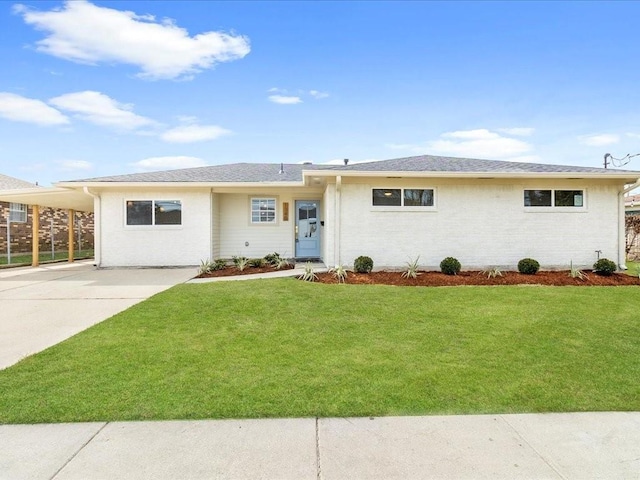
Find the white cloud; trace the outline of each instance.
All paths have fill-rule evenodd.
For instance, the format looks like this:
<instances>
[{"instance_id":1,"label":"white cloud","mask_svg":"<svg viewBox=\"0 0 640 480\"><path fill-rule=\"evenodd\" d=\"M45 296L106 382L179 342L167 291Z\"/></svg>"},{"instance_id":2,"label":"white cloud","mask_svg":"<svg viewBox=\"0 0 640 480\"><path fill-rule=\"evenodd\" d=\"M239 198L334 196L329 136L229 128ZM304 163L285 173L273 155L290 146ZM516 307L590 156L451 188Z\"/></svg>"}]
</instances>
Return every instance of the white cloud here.
<instances>
[{"instance_id":1,"label":"white cloud","mask_svg":"<svg viewBox=\"0 0 640 480\"><path fill-rule=\"evenodd\" d=\"M150 157L131 164L133 166L139 171L145 171L166 170L188 168L206 166L205 161L198 157L184 156L166 156L162 157Z\"/></svg>"},{"instance_id":2,"label":"white cloud","mask_svg":"<svg viewBox=\"0 0 640 480\"><path fill-rule=\"evenodd\" d=\"M57 162L60 166L62 170L67 171L88 170L92 168L92 164L90 162L82 160L65 160Z\"/></svg>"},{"instance_id":3,"label":"white cloud","mask_svg":"<svg viewBox=\"0 0 640 480\"><path fill-rule=\"evenodd\" d=\"M195 124L176 127L166 131L161 135L161 139L167 142L174 143L189 143L212 140L216 139L222 136L231 134L231 131L215 125L198 125Z\"/></svg>"},{"instance_id":4,"label":"white cloud","mask_svg":"<svg viewBox=\"0 0 640 480\"><path fill-rule=\"evenodd\" d=\"M279 104L295 104L302 103L302 99L300 97L296 96L273 95L268 96L268 100L274 103Z\"/></svg>"},{"instance_id":5,"label":"white cloud","mask_svg":"<svg viewBox=\"0 0 640 480\"><path fill-rule=\"evenodd\" d=\"M535 132L535 128L525 127L517 127L515 128L504 128L498 129L498 131L512 136L531 136Z\"/></svg>"},{"instance_id":6,"label":"white cloud","mask_svg":"<svg viewBox=\"0 0 640 480\"><path fill-rule=\"evenodd\" d=\"M310 90L309 93L313 98L317 99L321 99L329 97L329 93L316 90Z\"/></svg>"},{"instance_id":7,"label":"white cloud","mask_svg":"<svg viewBox=\"0 0 640 480\"><path fill-rule=\"evenodd\" d=\"M583 144L590 146L603 146L615 144L620 141L620 136L616 134L598 134L594 135L591 135L579 137Z\"/></svg>"},{"instance_id":8,"label":"white cloud","mask_svg":"<svg viewBox=\"0 0 640 480\"><path fill-rule=\"evenodd\" d=\"M36 43L38 51L71 61L85 64L116 63L135 65L141 69L140 77L151 79L166 79L187 78L218 63L231 61L242 58L250 52L250 45L247 37L224 32L210 31L191 36L184 28L180 28L170 20L159 22L152 15L139 15L130 11L97 6L85 0L66 1L63 6L49 11L37 11L22 5L15 5L13 11L22 16L26 23L45 33L46 37Z\"/></svg>"},{"instance_id":9,"label":"white cloud","mask_svg":"<svg viewBox=\"0 0 640 480\"><path fill-rule=\"evenodd\" d=\"M509 138L485 129L478 129L474 130L448 132L443 134L438 139L427 143L427 147L430 153L476 158L507 159L527 153L532 150L532 145L519 139Z\"/></svg>"},{"instance_id":10,"label":"white cloud","mask_svg":"<svg viewBox=\"0 0 640 480\"><path fill-rule=\"evenodd\" d=\"M522 159L537 157L523 156L534 148L531 144L515 138L510 138L487 129L467 130L442 133L438 139L419 144L385 144L387 148L407 151L414 154L427 154L474 158L506 159L504 160L527 161Z\"/></svg>"},{"instance_id":11,"label":"white cloud","mask_svg":"<svg viewBox=\"0 0 640 480\"><path fill-rule=\"evenodd\" d=\"M103 93L92 91L79 92L66 94L50 99L49 103L59 108L73 113L79 118L94 124L123 130L130 130L159 125L154 120L138 115L132 112L132 105L124 104L118 102Z\"/></svg>"},{"instance_id":12,"label":"white cloud","mask_svg":"<svg viewBox=\"0 0 640 480\"><path fill-rule=\"evenodd\" d=\"M69 123L69 119L60 112L41 101L6 92L0 92L0 117L14 121L29 123L46 126L53 125L63 125Z\"/></svg>"}]
</instances>

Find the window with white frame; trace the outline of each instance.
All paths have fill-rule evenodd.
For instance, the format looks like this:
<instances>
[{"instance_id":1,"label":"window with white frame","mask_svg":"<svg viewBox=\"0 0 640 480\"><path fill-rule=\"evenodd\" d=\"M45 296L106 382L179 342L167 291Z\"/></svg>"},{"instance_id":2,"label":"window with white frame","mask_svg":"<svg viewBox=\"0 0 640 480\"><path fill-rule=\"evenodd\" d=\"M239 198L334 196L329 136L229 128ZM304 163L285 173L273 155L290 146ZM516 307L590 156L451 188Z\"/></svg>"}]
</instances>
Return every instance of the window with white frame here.
<instances>
[{"instance_id":1,"label":"window with white frame","mask_svg":"<svg viewBox=\"0 0 640 480\"><path fill-rule=\"evenodd\" d=\"M126 200L126 225L132 226L174 225L182 225L182 206L180 200Z\"/></svg>"},{"instance_id":2,"label":"window with white frame","mask_svg":"<svg viewBox=\"0 0 640 480\"><path fill-rule=\"evenodd\" d=\"M530 190L524 190L524 207L584 207L584 190L570 190L532 189Z\"/></svg>"},{"instance_id":3,"label":"window with white frame","mask_svg":"<svg viewBox=\"0 0 640 480\"><path fill-rule=\"evenodd\" d=\"M372 206L379 206L414 207L434 207L434 189L397 188L381 189L375 187L372 191Z\"/></svg>"},{"instance_id":4,"label":"window with white frame","mask_svg":"<svg viewBox=\"0 0 640 480\"><path fill-rule=\"evenodd\" d=\"M277 218L276 213L276 198L251 198L251 223L259 224L268 223L275 223Z\"/></svg>"},{"instance_id":5,"label":"window with white frame","mask_svg":"<svg viewBox=\"0 0 640 480\"><path fill-rule=\"evenodd\" d=\"M9 218L10 222L17 223L25 223L27 220L27 205L19 203L10 203L9 210Z\"/></svg>"}]
</instances>

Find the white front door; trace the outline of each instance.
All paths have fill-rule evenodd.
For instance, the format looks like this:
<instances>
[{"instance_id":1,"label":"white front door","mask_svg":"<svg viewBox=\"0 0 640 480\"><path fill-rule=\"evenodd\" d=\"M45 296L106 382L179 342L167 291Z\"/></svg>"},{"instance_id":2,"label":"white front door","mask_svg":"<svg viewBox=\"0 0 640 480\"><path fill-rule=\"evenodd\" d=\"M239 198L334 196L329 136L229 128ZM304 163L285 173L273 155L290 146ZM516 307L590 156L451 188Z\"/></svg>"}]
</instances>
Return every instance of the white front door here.
<instances>
[{"instance_id":1,"label":"white front door","mask_svg":"<svg viewBox=\"0 0 640 480\"><path fill-rule=\"evenodd\" d=\"M296 241L295 254L296 258L320 258L320 232L319 201L296 201L295 204L296 215L295 219Z\"/></svg>"}]
</instances>

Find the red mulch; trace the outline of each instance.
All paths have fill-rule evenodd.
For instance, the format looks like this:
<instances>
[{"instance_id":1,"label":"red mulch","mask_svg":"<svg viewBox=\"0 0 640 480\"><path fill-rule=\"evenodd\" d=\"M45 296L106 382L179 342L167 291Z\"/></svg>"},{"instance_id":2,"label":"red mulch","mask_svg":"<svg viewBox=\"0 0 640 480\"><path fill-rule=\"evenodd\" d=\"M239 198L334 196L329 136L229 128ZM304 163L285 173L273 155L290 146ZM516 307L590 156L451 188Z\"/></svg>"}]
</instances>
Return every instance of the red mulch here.
<instances>
[{"instance_id":1,"label":"red mulch","mask_svg":"<svg viewBox=\"0 0 640 480\"><path fill-rule=\"evenodd\" d=\"M278 270L271 266L261 267L253 267L247 266L243 271L239 271L235 266L229 266L223 269L211 272L212 273L198 275L196 278L207 278L218 277L235 276L253 274L274 272ZM294 269L293 265L288 266L290 267L285 267L279 270Z\"/></svg>"},{"instance_id":2,"label":"red mulch","mask_svg":"<svg viewBox=\"0 0 640 480\"><path fill-rule=\"evenodd\" d=\"M569 271L540 271L534 275L526 275L511 271L503 272L503 275L488 279L486 273L475 271L464 271L456 275L448 275L435 271L422 271L416 279L404 278L402 272L380 271L362 274L349 271L345 284L378 284L402 286L447 286L470 285L516 285L529 284L533 285L576 286L603 286L640 285L639 277L617 273L607 276L601 276L589 271L583 271L587 276L585 280L576 279L569 276ZM254 267L248 267L241 271L232 266L224 269L201 275L196 278L221 277L273 272L278 270L270 266L258 268ZM317 273L319 283L334 284L339 283L332 273ZM292 265L286 269L293 269Z\"/></svg>"},{"instance_id":3,"label":"red mulch","mask_svg":"<svg viewBox=\"0 0 640 480\"><path fill-rule=\"evenodd\" d=\"M378 284L402 286L448 286L471 285L520 285L524 284L564 286L603 286L640 285L638 277L615 273L610 276L601 276L589 271L585 271L587 278L583 280L573 278L569 275L569 271L540 271L534 275L527 275L516 272L503 272L503 275L488 279L486 273L475 271L467 271L461 272L457 275L447 275L435 271L423 272L415 279L402 277L402 272L379 271L366 274L349 272L345 284ZM332 284L338 283L332 273L322 273L318 275L318 282Z\"/></svg>"}]
</instances>

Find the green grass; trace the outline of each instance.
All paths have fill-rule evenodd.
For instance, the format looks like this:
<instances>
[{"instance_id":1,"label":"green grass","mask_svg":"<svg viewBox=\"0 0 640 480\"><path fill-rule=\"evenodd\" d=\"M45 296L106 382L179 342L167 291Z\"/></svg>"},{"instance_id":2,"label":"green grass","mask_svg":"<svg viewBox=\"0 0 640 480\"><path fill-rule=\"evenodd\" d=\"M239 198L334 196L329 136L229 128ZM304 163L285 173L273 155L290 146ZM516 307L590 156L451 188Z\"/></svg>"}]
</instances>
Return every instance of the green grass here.
<instances>
[{"instance_id":1,"label":"green grass","mask_svg":"<svg viewBox=\"0 0 640 480\"><path fill-rule=\"evenodd\" d=\"M289 279L178 285L56 346L0 372L0 423L17 423L167 419L358 416L573 411L640 410L640 323L637 310L640 289L636 287L469 287L435 288L311 284Z\"/></svg>"},{"instance_id":2,"label":"green grass","mask_svg":"<svg viewBox=\"0 0 640 480\"><path fill-rule=\"evenodd\" d=\"M39 256L39 263L45 263L55 261L68 260L68 253L65 251L59 252L55 252L52 259L51 251L47 252L40 251ZM10 265L16 266L23 265L31 265L33 257L31 253L27 254L23 253L11 254L11 261ZM88 250L74 251L74 259L89 258L94 257L94 249ZM4 266L8 265L8 260L6 255L2 255L0 258L0 266Z\"/></svg>"},{"instance_id":3,"label":"green grass","mask_svg":"<svg viewBox=\"0 0 640 480\"><path fill-rule=\"evenodd\" d=\"M640 276L640 262L628 261L626 261L627 270L624 272L628 275L633 276Z\"/></svg>"}]
</instances>

